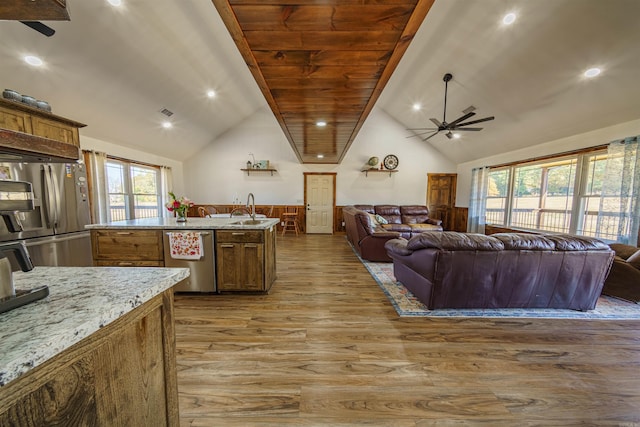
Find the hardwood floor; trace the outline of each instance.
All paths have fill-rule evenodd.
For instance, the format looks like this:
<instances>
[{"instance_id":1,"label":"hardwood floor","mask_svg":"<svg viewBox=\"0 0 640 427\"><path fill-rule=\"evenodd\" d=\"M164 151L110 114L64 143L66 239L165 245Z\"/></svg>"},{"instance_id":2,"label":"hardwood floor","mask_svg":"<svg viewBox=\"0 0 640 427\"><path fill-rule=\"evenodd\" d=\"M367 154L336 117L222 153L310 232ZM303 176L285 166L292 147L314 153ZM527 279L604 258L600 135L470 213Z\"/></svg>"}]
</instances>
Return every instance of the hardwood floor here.
<instances>
[{"instance_id":1,"label":"hardwood floor","mask_svg":"<svg viewBox=\"0 0 640 427\"><path fill-rule=\"evenodd\" d=\"M277 280L269 295L175 296L178 374L181 426L427 426L472 425L507 426L640 425L640 321L551 320L537 319L516 320L399 318L389 302L348 245L344 235L288 235L277 240Z\"/></svg>"}]
</instances>

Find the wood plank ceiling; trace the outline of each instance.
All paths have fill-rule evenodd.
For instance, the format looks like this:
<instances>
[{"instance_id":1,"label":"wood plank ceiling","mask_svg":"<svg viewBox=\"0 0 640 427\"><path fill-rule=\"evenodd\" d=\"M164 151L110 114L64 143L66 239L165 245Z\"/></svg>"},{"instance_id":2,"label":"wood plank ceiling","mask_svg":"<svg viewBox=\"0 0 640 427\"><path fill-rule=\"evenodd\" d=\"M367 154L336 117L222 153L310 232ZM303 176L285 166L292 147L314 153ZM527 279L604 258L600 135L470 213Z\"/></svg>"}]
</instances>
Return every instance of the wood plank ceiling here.
<instances>
[{"instance_id":1,"label":"wood plank ceiling","mask_svg":"<svg viewBox=\"0 0 640 427\"><path fill-rule=\"evenodd\" d=\"M283 130L299 160L303 163L340 163L416 32L435 0L212 0ZM327 122L324 128L316 124L320 121Z\"/></svg>"}]
</instances>

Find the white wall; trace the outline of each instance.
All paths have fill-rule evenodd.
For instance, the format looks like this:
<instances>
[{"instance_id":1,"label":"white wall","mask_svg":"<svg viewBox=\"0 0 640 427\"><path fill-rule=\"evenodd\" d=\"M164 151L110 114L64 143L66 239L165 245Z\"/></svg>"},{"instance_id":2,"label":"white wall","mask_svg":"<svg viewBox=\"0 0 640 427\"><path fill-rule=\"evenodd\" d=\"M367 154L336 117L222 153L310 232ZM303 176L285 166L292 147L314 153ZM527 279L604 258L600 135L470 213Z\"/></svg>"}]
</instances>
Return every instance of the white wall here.
<instances>
[{"instance_id":1,"label":"white wall","mask_svg":"<svg viewBox=\"0 0 640 427\"><path fill-rule=\"evenodd\" d=\"M584 133L540 144L534 146L489 157L470 162L462 163L457 166L457 182L456 207L469 207L471 173L473 168L477 167L498 165L506 163L529 159L541 156L561 153L606 144L612 141L630 136L640 135L640 119Z\"/></svg>"},{"instance_id":2,"label":"white wall","mask_svg":"<svg viewBox=\"0 0 640 427\"><path fill-rule=\"evenodd\" d=\"M424 204L426 200L426 173L455 173L455 165L426 143L414 138L406 139L408 132L398 122L382 111L374 108L372 112L340 165L324 165L300 164L271 111L267 109L261 110L241 124L217 139L195 156L184 162L184 170L186 194L198 203L230 204L236 196L244 203L249 192L254 193L257 204L302 204L304 196L304 172L336 172L336 204L371 203ZM398 172L393 174L373 173L366 176L360 170L370 157L375 156L381 160L388 154L395 154L399 160ZM241 170L251 158L248 153L253 153L256 160L267 160L279 171L272 176L265 172L247 174Z\"/></svg>"},{"instance_id":3,"label":"white wall","mask_svg":"<svg viewBox=\"0 0 640 427\"><path fill-rule=\"evenodd\" d=\"M80 135L81 149L104 152L109 155L156 165L161 166L168 166L172 168L173 182L173 188L175 193L179 194L183 194L184 190L183 169L183 163L149 153L119 145L111 143L102 140Z\"/></svg>"}]
</instances>

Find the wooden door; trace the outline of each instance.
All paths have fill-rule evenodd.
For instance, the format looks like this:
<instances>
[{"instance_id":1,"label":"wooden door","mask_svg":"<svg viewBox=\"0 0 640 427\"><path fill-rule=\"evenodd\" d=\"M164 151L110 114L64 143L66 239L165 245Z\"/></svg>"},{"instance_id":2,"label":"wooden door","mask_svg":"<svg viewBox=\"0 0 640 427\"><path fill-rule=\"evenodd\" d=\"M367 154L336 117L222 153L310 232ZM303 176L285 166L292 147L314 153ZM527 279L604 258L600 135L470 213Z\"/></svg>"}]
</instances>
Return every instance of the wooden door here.
<instances>
[{"instance_id":1,"label":"wooden door","mask_svg":"<svg viewBox=\"0 0 640 427\"><path fill-rule=\"evenodd\" d=\"M454 210L456 193L457 174L428 174L427 191L427 203L430 213L431 218L443 220L443 228L446 230L454 230L455 226Z\"/></svg>"},{"instance_id":2,"label":"wooden door","mask_svg":"<svg viewBox=\"0 0 640 427\"><path fill-rule=\"evenodd\" d=\"M306 233L315 234L332 234L334 220L333 216L335 204L335 173L305 173L305 185Z\"/></svg>"}]
</instances>

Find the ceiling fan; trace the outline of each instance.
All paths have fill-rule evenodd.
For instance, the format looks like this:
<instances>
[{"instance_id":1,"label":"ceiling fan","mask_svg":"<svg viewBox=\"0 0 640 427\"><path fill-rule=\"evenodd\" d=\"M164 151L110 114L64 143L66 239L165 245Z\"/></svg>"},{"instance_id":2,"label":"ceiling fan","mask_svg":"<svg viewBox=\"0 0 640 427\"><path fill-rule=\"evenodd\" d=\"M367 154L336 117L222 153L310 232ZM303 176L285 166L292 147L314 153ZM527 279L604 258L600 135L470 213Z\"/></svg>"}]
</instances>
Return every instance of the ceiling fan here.
<instances>
[{"instance_id":1,"label":"ceiling fan","mask_svg":"<svg viewBox=\"0 0 640 427\"><path fill-rule=\"evenodd\" d=\"M463 111L464 115L449 123L446 120L446 112L447 98L448 82L452 80L453 76L449 73L446 73L443 78L445 85L444 110L442 123L433 117L429 119L438 127L432 128L420 128L406 129L413 131L422 131L408 137L420 136L431 133L427 137L423 138L424 142L440 132L447 131L446 136L451 140L454 136L453 131L479 131L483 129L479 127L463 127L466 126L471 125L487 121L494 120L495 116L492 116L466 122L464 121L475 115L474 111L475 107L471 106L464 110Z\"/></svg>"},{"instance_id":2,"label":"ceiling fan","mask_svg":"<svg viewBox=\"0 0 640 427\"><path fill-rule=\"evenodd\" d=\"M55 30L39 21L19 21L25 25L26 25L44 35L48 37L51 37L55 32Z\"/></svg>"}]
</instances>

